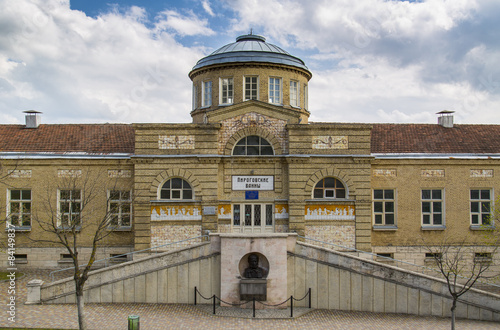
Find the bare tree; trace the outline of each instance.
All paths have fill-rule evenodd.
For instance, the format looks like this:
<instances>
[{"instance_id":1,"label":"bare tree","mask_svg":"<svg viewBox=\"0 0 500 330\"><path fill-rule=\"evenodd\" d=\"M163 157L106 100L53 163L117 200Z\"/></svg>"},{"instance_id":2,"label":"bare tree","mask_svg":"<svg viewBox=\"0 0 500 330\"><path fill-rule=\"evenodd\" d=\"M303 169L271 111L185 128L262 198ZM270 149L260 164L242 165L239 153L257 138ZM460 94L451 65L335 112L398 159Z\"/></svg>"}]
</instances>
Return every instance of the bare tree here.
<instances>
[{"instance_id":1,"label":"bare tree","mask_svg":"<svg viewBox=\"0 0 500 330\"><path fill-rule=\"evenodd\" d=\"M488 237L479 244L475 244L477 240L469 235L465 236L459 240L447 238L443 239L440 244L430 244L424 241L423 245L428 251L426 256L432 258L438 270L446 281L448 290L452 298L451 315L451 329L455 330L455 319L457 303L460 297L470 290L480 279L488 279L497 275L491 272L493 264L492 257L497 250L498 244L493 239L495 236L494 229L485 229L484 233Z\"/></svg>"},{"instance_id":2,"label":"bare tree","mask_svg":"<svg viewBox=\"0 0 500 330\"><path fill-rule=\"evenodd\" d=\"M44 201L39 210L33 213L33 223L41 229L36 237L29 238L34 241L52 246L62 246L68 253L74 267L73 275L78 313L79 329L87 329L84 311L84 300L83 291L91 269L96 259L96 255L99 248L106 246L106 238L113 233L114 226L130 226L132 197L131 192L131 182L117 186L117 180L110 182L105 169L94 167L79 171L70 170L55 182L49 183L46 188L46 195L39 199ZM80 252L83 245L90 246L90 257L84 259Z\"/></svg>"}]
</instances>

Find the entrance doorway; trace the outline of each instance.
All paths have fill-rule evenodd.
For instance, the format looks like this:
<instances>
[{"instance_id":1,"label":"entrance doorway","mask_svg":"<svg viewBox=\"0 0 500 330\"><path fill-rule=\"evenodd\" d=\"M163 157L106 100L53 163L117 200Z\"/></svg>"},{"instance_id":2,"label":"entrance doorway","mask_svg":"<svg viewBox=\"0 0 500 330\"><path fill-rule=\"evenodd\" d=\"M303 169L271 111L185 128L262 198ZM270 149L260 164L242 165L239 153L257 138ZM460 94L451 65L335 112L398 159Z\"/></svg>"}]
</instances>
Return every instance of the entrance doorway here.
<instances>
[{"instance_id":1,"label":"entrance doorway","mask_svg":"<svg viewBox=\"0 0 500 330\"><path fill-rule=\"evenodd\" d=\"M255 233L274 232L274 204L250 203L244 203L242 204L232 204L232 224L233 232L250 233Z\"/></svg>"}]
</instances>

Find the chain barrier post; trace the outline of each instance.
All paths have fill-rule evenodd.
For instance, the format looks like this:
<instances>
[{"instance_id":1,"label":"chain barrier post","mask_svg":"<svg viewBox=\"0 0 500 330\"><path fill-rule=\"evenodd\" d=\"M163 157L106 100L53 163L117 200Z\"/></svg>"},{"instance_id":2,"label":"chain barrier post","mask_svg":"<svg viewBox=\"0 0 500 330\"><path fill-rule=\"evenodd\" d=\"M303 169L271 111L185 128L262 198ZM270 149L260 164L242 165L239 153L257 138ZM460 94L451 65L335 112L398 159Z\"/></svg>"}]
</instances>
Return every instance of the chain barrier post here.
<instances>
[{"instance_id":1,"label":"chain barrier post","mask_svg":"<svg viewBox=\"0 0 500 330\"><path fill-rule=\"evenodd\" d=\"M197 288L195 285L194 290L194 304L196 307L197 303Z\"/></svg>"},{"instance_id":2,"label":"chain barrier post","mask_svg":"<svg viewBox=\"0 0 500 330\"><path fill-rule=\"evenodd\" d=\"M293 299L294 301L293 294L290 298L290 307L291 313L290 317L293 318Z\"/></svg>"},{"instance_id":3,"label":"chain barrier post","mask_svg":"<svg viewBox=\"0 0 500 330\"><path fill-rule=\"evenodd\" d=\"M216 304L215 306L216 297L214 293L213 298L213 313L215 316L216 312Z\"/></svg>"},{"instance_id":4,"label":"chain barrier post","mask_svg":"<svg viewBox=\"0 0 500 330\"><path fill-rule=\"evenodd\" d=\"M255 297L253 297L253 318L255 318Z\"/></svg>"},{"instance_id":5,"label":"chain barrier post","mask_svg":"<svg viewBox=\"0 0 500 330\"><path fill-rule=\"evenodd\" d=\"M308 291L309 297L308 301L309 299L309 308L311 308L311 289L310 287Z\"/></svg>"}]
</instances>

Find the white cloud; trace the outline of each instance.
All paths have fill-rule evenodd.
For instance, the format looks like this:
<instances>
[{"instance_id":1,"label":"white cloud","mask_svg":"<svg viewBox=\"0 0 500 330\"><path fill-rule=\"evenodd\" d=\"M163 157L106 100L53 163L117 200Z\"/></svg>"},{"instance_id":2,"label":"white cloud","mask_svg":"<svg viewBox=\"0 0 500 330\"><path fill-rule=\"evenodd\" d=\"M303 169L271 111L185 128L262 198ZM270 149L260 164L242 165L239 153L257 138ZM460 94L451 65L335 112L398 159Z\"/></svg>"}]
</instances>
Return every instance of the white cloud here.
<instances>
[{"instance_id":1,"label":"white cloud","mask_svg":"<svg viewBox=\"0 0 500 330\"><path fill-rule=\"evenodd\" d=\"M500 92L500 65L497 60L500 54L500 42L492 32L500 30L500 21L494 19L500 12L500 3L492 1L477 1L461 0L455 1L433 0L417 2L369 0L323 0L311 1L287 0L225 1L237 12L238 18L233 20L233 30L243 32L250 26L267 37L270 42L277 43L293 54L295 49L313 53L308 57L303 57L313 74L310 86L310 107L312 120L379 122L391 119L396 122L407 120L426 121L442 109L457 110L459 118L471 122L490 122L495 111L483 108L488 106L499 107L500 103L496 103ZM466 98L475 101L475 111L470 105L464 106Z\"/></svg>"},{"instance_id":2,"label":"white cloud","mask_svg":"<svg viewBox=\"0 0 500 330\"><path fill-rule=\"evenodd\" d=\"M5 9L0 14L0 43L2 51L0 57L0 119L4 122L12 122L12 116L18 118L19 122L23 121L22 110L35 109L44 112L44 122L142 122L147 121L190 122L191 83L187 74L195 63L203 55L199 49L184 47L167 31L153 31L145 25L145 11L133 6L125 13L112 12L93 18L87 17L83 12L71 10L67 1L52 1L49 6L42 0L27 1L23 0L14 1L2 0L0 6Z\"/></svg>"},{"instance_id":3,"label":"white cloud","mask_svg":"<svg viewBox=\"0 0 500 330\"><path fill-rule=\"evenodd\" d=\"M215 16L215 15L211 7L209 0L201 0L203 8L207 14L208 13L211 17Z\"/></svg>"},{"instance_id":4,"label":"white cloud","mask_svg":"<svg viewBox=\"0 0 500 330\"><path fill-rule=\"evenodd\" d=\"M214 35L216 33L214 31L207 27L208 23L207 19L201 19L196 16L192 11L186 16L172 10L167 10L160 13L157 18L158 22L156 24L157 29L161 31L164 30L173 30L180 35L183 36L203 35L206 36Z\"/></svg>"}]
</instances>

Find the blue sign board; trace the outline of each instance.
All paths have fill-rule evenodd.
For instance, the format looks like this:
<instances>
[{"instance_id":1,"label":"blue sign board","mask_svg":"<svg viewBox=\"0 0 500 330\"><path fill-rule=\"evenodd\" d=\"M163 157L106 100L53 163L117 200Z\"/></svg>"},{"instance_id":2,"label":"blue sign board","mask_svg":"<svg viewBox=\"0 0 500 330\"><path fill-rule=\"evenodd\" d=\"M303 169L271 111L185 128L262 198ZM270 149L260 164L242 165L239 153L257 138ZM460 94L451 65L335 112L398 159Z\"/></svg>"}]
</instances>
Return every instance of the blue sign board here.
<instances>
[{"instance_id":1,"label":"blue sign board","mask_svg":"<svg viewBox=\"0 0 500 330\"><path fill-rule=\"evenodd\" d=\"M245 199L248 200L258 200L259 198L259 191L245 191Z\"/></svg>"}]
</instances>

